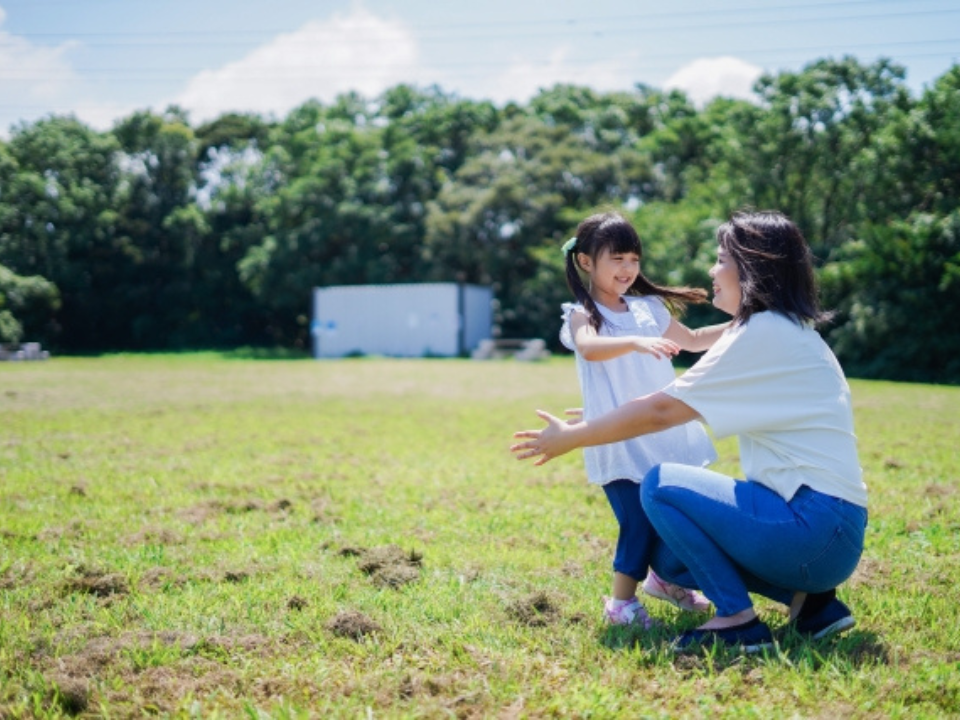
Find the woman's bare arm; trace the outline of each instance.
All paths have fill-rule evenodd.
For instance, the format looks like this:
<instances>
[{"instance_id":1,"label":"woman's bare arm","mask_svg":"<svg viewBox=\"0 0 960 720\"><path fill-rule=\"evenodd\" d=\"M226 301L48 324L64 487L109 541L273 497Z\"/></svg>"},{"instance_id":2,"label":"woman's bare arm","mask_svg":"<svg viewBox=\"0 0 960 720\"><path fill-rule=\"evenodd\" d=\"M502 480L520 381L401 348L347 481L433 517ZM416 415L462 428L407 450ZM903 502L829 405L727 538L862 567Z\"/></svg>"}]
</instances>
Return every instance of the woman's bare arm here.
<instances>
[{"instance_id":1,"label":"woman's bare arm","mask_svg":"<svg viewBox=\"0 0 960 720\"><path fill-rule=\"evenodd\" d=\"M689 352L703 352L709 349L729 326L730 322L707 326L696 329L689 328L675 319L672 319L664 337L673 341L682 349Z\"/></svg>"},{"instance_id":2,"label":"woman's bare arm","mask_svg":"<svg viewBox=\"0 0 960 720\"><path fill-rule=\"evenodd\" d=\"M635 399L593 420L571 424L539 409L537 413L548 425L540 430L527 430L515 432L514 437L524 441L512 445L510 449L518 460L537 458L534 465L541 465L576 448L612 443L670 428L699 418L698 412L679 400L660 391Z\"/></svg>"}]
</instances>

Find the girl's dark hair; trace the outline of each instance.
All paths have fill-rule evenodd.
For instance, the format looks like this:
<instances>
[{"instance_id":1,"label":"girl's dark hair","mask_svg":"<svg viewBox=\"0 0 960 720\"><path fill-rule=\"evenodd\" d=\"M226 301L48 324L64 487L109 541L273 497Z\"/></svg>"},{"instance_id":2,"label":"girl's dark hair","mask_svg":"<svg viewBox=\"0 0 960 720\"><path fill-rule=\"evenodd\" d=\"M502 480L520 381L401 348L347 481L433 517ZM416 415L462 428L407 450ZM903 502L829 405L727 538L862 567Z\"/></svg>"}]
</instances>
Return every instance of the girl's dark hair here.
<instances>
[{"instance_id":1,"label":"girl's dark hair","mask_svg":"<svg viewBox=\"0 0 960 720\"><path fill-rule=\"evenodd\" d=\"M742 296L734 321L743 324L755 313L765 311L777 312L800 324L824 322L832 315L821 310L813 267L813 259L808 244L797 226L783 214L773 211L736 213L716 231L718 243L737 266Z\"/></svg>"},{"instance_id":2,"label":"girl's dark hair","mask_svg":"<svg viewBox=\"0 0 960 720\"><path fill-rule=\"evenodd\" d=\"M591 325L599 331L604 319L584 284L576 258L577 253L584 253L594 261L605 248L611 253L636 253L642 260L643 254L639 236L634 228L623 216L615 212L606 212L590 216L581 222L576 231L576 242L566 253L566 277L568 286L576 298L588 312ZM641 271L631 287L626 292L630 295L653 295L661 298L673 314L681 312L688 303L705 303L709 294L703 289L684 287L671 287L656 285L646 278Z\"/></svg>"}]
</instances>

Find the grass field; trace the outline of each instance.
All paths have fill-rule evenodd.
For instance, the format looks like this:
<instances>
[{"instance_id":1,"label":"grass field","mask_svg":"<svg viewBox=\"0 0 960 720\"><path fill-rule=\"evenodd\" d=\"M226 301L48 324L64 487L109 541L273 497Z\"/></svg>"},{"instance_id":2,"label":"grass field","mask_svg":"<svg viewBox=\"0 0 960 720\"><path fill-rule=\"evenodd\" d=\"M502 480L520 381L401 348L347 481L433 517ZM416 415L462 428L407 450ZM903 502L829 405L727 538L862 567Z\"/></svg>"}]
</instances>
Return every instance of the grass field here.
<instances>
[{"instance_id":1,"label":"grass field","mask_svg":"<svg viewBox=\"0 0 960 720\"><path fill-rule=\"evenodd\" d=\"M667 647L675 632L703 621L652 600L647 606L664 626L645 634L603 627L600 598L608 592L615 523L601 490L587 485L577 453L539 468L515 462L507 450L513 430L539 426L534 407L557 411L580 404L573 364L568 357L542 363L359 359L339 361L229 359L211 353L176 356L116 356L0 365L0 718L82 716L434 718L655 717L960 717L960 470L960 388L852 381L862 464L872 497L865 558L840 595L853 607L859 625L841 638L811 643L786 632L775 652L759 657L716 652L676 657ZM718 469L737 472L736 442L723 440ZM781 607L758 601L758 610L777 632L785 623Z\"/></svg>"}]
</instances>

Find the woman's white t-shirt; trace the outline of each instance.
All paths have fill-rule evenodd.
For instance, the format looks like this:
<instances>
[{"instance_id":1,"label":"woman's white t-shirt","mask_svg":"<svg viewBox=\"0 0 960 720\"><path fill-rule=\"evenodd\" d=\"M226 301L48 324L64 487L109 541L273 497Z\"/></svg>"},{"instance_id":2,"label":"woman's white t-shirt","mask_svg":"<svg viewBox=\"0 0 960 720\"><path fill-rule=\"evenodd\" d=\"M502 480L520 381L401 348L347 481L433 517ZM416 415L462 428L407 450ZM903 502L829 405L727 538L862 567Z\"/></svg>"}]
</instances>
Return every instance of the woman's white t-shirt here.
<instances>
[{"instance_id":1,"label":"woman's white t-shirt","mask_svg":"<svg viewBox=\"0 0 960 720\"><path fill-rule=\"evenodd\" d=\"M671 361L666 358L658 359L649 354L632 352L607 361L586 361L576 350L569 323L572 312L587 313L581 304L565 303L562 307L564 321L560 333L561 343L576 353L576 366L583 399L584 419L589 420L600 416L626 402L662 389L675 380L676 374ZM659 463L668 462L699 466L707 465L716 459L716 452L702 424L697 420L678 427L616 443L584 448L584 458L589 483L602 485L615 480L625 479L640 482L648 470ZM624 296L629 311L617 313L599 305L605 321L597 333L602 336L630 336L661 337L671 322L670 313L659 298L654 296Z\"/></svg>"},{"instance_id":2,"label":"woman's white t-shirt","mask_svg":"<svg viewBox=\"0 0 960 720\"><path fill-rule=\"evenodd\" d=\"M867 492L859 463L849 387L837 359L815 329L794 322L781 314L767 311L752 315L745 324L731 326L701 359L663 391L690 406L705 420L717 438L738 434L741 466L746 478L768 486L788 501L802 485L866 508Z\"/></svg>"}]
</instances>

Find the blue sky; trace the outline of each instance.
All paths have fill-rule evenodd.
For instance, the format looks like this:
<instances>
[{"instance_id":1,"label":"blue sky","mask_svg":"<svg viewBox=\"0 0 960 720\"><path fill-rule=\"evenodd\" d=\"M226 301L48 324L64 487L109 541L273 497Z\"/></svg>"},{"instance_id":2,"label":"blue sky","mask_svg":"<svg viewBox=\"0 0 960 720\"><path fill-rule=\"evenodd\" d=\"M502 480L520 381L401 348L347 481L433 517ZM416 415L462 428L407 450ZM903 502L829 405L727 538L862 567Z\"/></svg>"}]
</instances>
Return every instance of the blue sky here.
<instances>
[{"instance_id":1,"label":"blue sky","mask_svg":"<svg viewBox=\"0 0 960 720\"><path fill-rule=\"evenodd\" d=\"M602 90L631 89L637 82L661 88L681 87L700 103L717 94L748 97L752 83L763 71L798 70L816 58L854 55L865 63L886 56L907 68L907 81L916 96L960 58L960 4L955 0L803 0L768 2L757 0L679 0L657 3L640 0L485 0L481 2L422 0L161 0L0 0L0 136L7 136L12 125L54 113L71 113L100 130L137 109L161 110L173 102L188 109L195 124L228 111L251 111L279 117L311 96L326 101L349 89L370 97L400 82L439 86L446 91L477 99L526 101L541 88L568 81Z\"/></svg>"}]
</instances>

